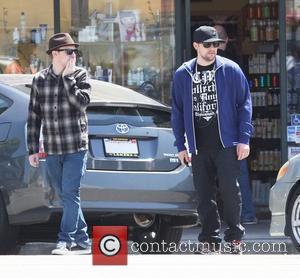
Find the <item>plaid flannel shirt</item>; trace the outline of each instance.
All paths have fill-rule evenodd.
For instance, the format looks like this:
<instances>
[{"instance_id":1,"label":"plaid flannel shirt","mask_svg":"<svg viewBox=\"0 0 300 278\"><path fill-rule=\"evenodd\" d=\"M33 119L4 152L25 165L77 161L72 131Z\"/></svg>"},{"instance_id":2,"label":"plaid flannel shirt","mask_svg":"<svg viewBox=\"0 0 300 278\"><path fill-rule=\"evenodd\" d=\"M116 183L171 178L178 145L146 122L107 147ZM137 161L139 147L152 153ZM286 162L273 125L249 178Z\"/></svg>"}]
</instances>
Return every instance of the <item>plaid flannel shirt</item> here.
<instances>
[{"instance_id":1,"label":"plaid flannel shirt","mask_svg":"<svg viewBox=\"0 0 300 278\"><path fill-rule=\"evenodd\" d=\"M27 125L27 144L30 155L39 152L40 129L42 128L43 141L45 152L49 154L61 154L72 153L88 149L87 118L86 109L90 101L91 86L88 82L88 77L87 73L84 69L76 67L75 72L64 77L55 75L51 66L37 73L33 78L31 92Z\"/></svg>"}]
</instances>

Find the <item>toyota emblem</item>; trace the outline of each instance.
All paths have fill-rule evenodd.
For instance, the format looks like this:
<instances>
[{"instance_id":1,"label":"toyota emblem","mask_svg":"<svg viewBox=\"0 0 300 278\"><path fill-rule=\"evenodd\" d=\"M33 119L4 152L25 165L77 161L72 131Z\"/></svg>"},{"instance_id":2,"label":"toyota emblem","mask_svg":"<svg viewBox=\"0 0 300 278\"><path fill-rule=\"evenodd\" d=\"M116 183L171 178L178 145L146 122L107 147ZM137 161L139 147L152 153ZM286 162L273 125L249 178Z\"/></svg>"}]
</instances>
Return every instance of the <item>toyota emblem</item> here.
<instances>
[{"instance_id":1,"label":"toyota emblem","mask_svg":"<svg viewBox=\"0 0 300 278\"><path fill-rule=\"evenodd\" d=\"M129 132L129 128L127 124L123 124L119 123L116 125L116 131L121 134L125 134Z\"/></svg>"}]
</instances>

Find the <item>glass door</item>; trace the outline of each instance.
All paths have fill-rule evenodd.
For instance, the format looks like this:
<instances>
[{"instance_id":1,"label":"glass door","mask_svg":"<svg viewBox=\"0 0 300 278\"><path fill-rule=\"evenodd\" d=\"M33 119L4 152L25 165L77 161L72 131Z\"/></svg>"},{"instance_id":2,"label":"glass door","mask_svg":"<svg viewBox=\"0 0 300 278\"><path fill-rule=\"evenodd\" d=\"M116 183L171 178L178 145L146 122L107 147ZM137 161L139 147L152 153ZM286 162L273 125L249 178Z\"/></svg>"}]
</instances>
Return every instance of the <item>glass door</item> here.
<instances>
[{"instance_id":1,"label":"glass door","mask_svg":"<svg viewBox=\"0 0 300 278\"><path fill-rule=\"evenodd\" d=\"M286 81L287 79L286 88L287 93L286 96L286 112L287 117L286 121L287 125L286 127L287 141L287 158L290 158L300 152L300 82L300 0L287 0L285 4L286 16Z\"/></svg>"}]
</instances>

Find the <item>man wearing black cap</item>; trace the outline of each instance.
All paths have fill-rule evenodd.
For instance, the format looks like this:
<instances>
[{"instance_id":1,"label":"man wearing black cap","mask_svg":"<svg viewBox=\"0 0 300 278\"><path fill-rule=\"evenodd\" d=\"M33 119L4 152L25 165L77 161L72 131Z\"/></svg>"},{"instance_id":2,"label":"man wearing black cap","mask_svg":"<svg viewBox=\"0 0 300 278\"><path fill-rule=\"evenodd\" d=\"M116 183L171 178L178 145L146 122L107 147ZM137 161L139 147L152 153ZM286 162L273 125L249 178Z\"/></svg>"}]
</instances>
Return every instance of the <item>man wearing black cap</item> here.
<instances>
[{"instance_id":1,"label":"man wearing black cap","mask_svg":"<svg viewBox=\"0 0 300 278\"><path fill-rule=\"evenodd\" d=\"M220 219L216 203L216 179L218 179L220 192L224 205L224 219L228 226L225 232L224 240L232 253L239 253L244 230L240 223L241 199L239 185L237 181L239 173L239 161L249 156L249 141L252 130L251 118L252 114L251 98L247 81L239 66L231 60L217 55L218 46L223 40L219 38L215 28L208 26L202 26L194 31L193 46L197 53L197 57L184 63L177 70L174 75L172 91L172 125L178 150L178 155L182 163L187 165L191 162L195 188L198 192L199 203L198 212L202 226L202 230L199 236L199 242L208 244L208 251L215 250L220 247L221 240L220 235ZM190 158L185 144L186 138L192 158Z\"/></svg>"},{"instance_id":2,"label":"man wearing black cap","mask_svg":"<svg viewBox=\"0 0 300 278\"><path fill-rule=\"evenodd\" d=\"M91 88L88 82L88 76L86 71L75 66L77 49L79 44L75 43L68 33L57 33L50 38L47 54L52 56L52 64L47 68L39 72L34 76L32 84L27 125L27 141L29 152L29 161L32 167L39 167L39 151L40 131L42 126L43 143L45 152L47 153L46 164L51 184L55 187L62 200L63 211L57 245L51 254L62 255L72 252L78 254L87 254L91 252L90 242L87 232L87 225L83 216L80 203L80 182L85 170L87 155L88 142L86 109L90 100L90 92Z\"/></svg>"}]
</instances>

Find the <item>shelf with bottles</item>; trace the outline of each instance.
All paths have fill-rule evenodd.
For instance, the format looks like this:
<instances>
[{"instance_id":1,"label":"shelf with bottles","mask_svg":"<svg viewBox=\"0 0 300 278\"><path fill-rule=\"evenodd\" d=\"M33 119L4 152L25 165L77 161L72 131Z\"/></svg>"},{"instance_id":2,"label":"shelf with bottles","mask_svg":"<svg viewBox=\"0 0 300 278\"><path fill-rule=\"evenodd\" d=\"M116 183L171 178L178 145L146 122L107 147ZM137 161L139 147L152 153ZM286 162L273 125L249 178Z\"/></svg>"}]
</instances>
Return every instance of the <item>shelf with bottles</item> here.
<instances>
[{"instance_id":1,"label":"shelf with bottles","mask_svg":"<svg viewBox=\"0 0 300 278\"><path fill-rule=\"evenodd\" d=\"M277 19L279 15L279 5L278 0L250 0L248 1L247 10L247 16L250 20L257 19Z\"/></svg>"},{"instance_id":2,"label":"shelf with bottles","mask_svg":"<svg viewBox=\"0 0 300 278\"><path fill-rule=\"evenodd\" d=\"M278 118L256 118L252 120L253 128L254 126L254 131L252 137L252 138L259 139L277 139L281 138L281 130L280 126L281 120Z\"/></svg>"},{"instance_id":3,"label":"shelf with bottles","mask_svg":"<svg viewBox=\"0 0 300 278\"><path fill-rule=\"evenodd\" d=\"M246 8L245 18L247 18L245 24L244 29L248 37L253 41L274 41L279 39L279 26L278 15L279 17L278 9L279 9L277 0L249 0L248 4Z\"/></svg>"},{"instance_id":4,"label":"shelf with bottles","mask_svg":"<svg viewBox=\"0 0 300 278\"><path fill-rule=\"evenodd\" d=\"M278 111L278 108L280 108L280 89L278 88L268 88L267 90L261 91L255 91L251 92L251 95L253 110L257 112L263 111L263 109L268 109L268 111Z\"/></svg>"},{"instance_id":5,"label":"shelf with bottles","mask_svg":"<svg viewBox=\"0 0 300 278\"><path fill-rule=\"evenodd\" d=\"M268 205L269 201L269 195L270 189L274 183L274 179L269 179L265 180L259 179L252 179L251 181L252 195L252 199L255 206L264 206Z\"/></svg>"},{"instance_id":6,"label":"shelf with bottles","mask_svg":"<svg viewBox=\"0 0 300 278\"><path fill-rule=\"evenodd\" d=\"M276 180L276 175L277 173L274 174L269 172L267 176L263 178L257 176L257 173L254 173L254 175L251 180L251 184L252 200L255 206L256 210L256 214L260 214L260 218L268 218L269 216L269 207L268 209L269 201L269 196L271 187L272 187ZM264 215L261 214L264 213Z\"/></svg>"},{"instance_id":7,"label":"shelf with bottles","mask_svg":"<svg viewBox=\"0 0 300 278\"><path fill-rule=\"evenodd\" d=\"M264 84L264 86L268 86L268 87L272 86L275 87L279 86L279 81L273 82L274 75L278 77L278 76L280 72L280 59L279 48L275 48L271 49L270 48L270 52L264 52L264 49L257 49L257 52L252 52L252 54L245 57L246 59L245 63L247 64L248 74L249 75L263 75L263 76L267 74L272 75L272 79L270 76L269 83L270 84ZM269 80L264 80L267 82Z\"/></svg>"},{"instance_id":8,"label":"shelf with bottles","mask_svg":"<svg viewBox=\"0 0 300 278\"><path fill-rule=\"evenodd\" d=\"M249 73L248 76L249 87L251 91L255 91L259 89L262 90L270 89L270 90L274 89L275 90L280 88L280 81L279 83L280 78L279 73L275 73L266 72L262 73Z\"/></svg>"},{"instance_id":9,"label":"shelf with bottles","mask_svg":"<svg viewBox=\"0 0 300 278\"><path fill-rule=\"evenodd\" d=\"M260 150L256 150L254 154L251 154L250 161L250 170L254 172L272 172L277 171L280 169L281 165L280 166L281 160L281 151L278 149L267 150L263 149L258 149Z\"/></svg>"},{"instance_id":10,"label":"shelf with bottles","mask_svg":"<svg viewBox=\"0 0 300 278\"><path fill-rule=\"evenodd\" d=\"M140 86L146 82L150 83L154 86L156 90L160 89L159 86L162 82L164 78L163 74L161 70L162 66L162 51L160 51L160 43L157 41L145 41L141 42L122 42L118 43L114 42L87 42L81 43L82 63L89 70L91 78L117 83L121 85L126 86L135 90L140 89ZM99 46L103 51L99 54L98 50ZM152 61L151 64L147 61L152 57ZM109 76L113 76L110 79Z\"/></svg>"},{"instance_id":11,"label":"shelf with bottles","mask_svg":"<svg viewBox=\"0 0 300 278\"><path fill-rule=\"evenodd\" d=\"M119 59L115 57L116 54L109 48L107 48L107 51L100 51L100 52L96 49L92 49L81 48L80 51L80 55L77 59L77 66L85 68L88 72L90 78L105 81L117 83L117 81L120 77L120 67L115 67L113 61L119 61ZM114 62L118 64L120 62Z\"/></svg>"},{"instance_id":12,"label":"shelf with bottles","mask_svg":"<svg viewBox=\"0 0 300 278\"><path fill-rule=\"evenodd\" d=\"M147 64L143 67L132 68L128 68L126 82L125 82L127 86L134 87L138 87L144 83L146 81L150 81L154 83L154 84L158 84L160 80L160 69L156 67L152 66L150 68L149 64Z\"/></svg>"},{"instance_id":13,"label":"shelf with bottles","mask_svg":"<svg viewBox=\"0 0 300 278\"><path fill-rule=\"evenodd\" d=\"M28 26L25 12L21 12L19 21L19 25L18 27L14 27L12 31L12 40L14 45L21 44L25 44L29 43L40 44L45 43L47 40L47 33L49 28L47 24L43 23L41 23L37 26Z\"/></svg>"},{"instance_id":14,"label":"shelf with bottles","mask_svg":"<svg viewBox=\"0 0 300 278\"><path fill-rule=\"evenodd\" d=\"M265 20L250 20L249 25L248 27L250 31L249 38L251 42L278 42L279 40L279 23L278 19L275 20L269 19Z\"/></svg>"}]
</instances>

